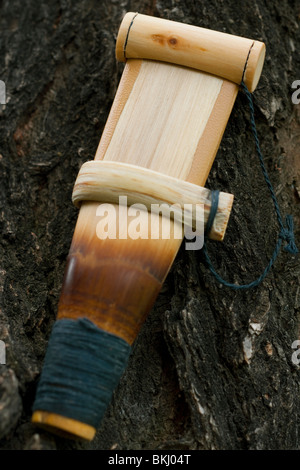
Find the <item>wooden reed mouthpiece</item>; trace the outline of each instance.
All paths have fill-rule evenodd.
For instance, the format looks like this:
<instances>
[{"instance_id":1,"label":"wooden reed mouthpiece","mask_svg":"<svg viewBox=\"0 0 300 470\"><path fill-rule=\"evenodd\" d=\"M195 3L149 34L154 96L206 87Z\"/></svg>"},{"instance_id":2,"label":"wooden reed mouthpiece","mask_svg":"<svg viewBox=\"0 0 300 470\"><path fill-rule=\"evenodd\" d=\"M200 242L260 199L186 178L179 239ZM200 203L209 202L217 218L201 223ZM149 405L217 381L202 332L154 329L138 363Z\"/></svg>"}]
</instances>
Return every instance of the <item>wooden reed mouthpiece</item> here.
<instances>
[{"instance_id":1,"label":"wooden reed mouthpiece","mask_svg":"<svg viewBox=\"0 0 300 470\"><path fill-rule=\"evenodd\" d=\"M59 303L57 320L50 341L34 407L33 422L54 432L63 433L74 438L92 439L113 391L112 384L117 378L115 372L124 370L130 348L153 305L181 245L182 237L176 238L174 234L182 224L175 216L170 222L170 238L149 236L150 216L149 209L141 211L139 218L139 237L133 239L129 234L127 216L115 198L121 194L129 195L131 202L145 203L161 201L170 203L200 200L207 206L206 220L209 206L209 191L204 187L217 152L242 80L252 92L260 77L266 47L260 42L138 14L128 13L121 24L116 46L116 57L126 62L119 86L93 162L84 164L78 175L73 194L73 200L80 208L68 259ZM216 239L223 240L231 207L233 195L222 193L216 220L220 223L212 232ZM99 204L110 202L112 210L107 220L107 226L99 225ZM68 339L68 330L77 338L85 338L86 349L81 341L76 354L76 341ZM99 390L99 411L91 409L90 404L98 402L94 390ZM162 225L163 215L154 213L154 223L158 226ZM85 356L91 370L91 387L84 361ZM117 367L113 367L112 359L116 361Z\"/></svg>"},{"instance_id":2,"label":"wooden reed mouthpiece","mask_svg":"<svg viewBox=\"0 0 300 470\"><path fill-rule=\"evenodd\" d=\"M224 78L238 84L244 81L250 92L254 91L260 78L265 56L265 44L261 42L220 32L168 20L130 12L125 15L119 30L116 47L116 56L118 60L124 62L129 58L142 59L148 59L167 62L193 68L214 75Z\"/></svg>"}]
</instances>

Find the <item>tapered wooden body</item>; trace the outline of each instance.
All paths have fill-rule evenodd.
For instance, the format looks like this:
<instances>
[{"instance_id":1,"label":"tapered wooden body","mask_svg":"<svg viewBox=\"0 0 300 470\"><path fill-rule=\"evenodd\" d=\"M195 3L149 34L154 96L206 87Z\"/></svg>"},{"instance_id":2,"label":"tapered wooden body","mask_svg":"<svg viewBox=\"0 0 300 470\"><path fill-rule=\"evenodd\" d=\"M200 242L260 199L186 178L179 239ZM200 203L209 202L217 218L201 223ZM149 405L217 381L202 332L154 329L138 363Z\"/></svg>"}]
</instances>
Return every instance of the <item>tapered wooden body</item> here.
<instances>
[{"instance_id":1,"label":"tapered wooden body","mask_svg":"<svg viewBox=\"0 0 300 470\"><path fill-rule=\"evenodd\" d=\"M171 37L177 37L178 42L157 40L166 36L167 26L161 23L161 37L158 32L160 26L155 22L155 31L147 35L145 30L140 43L147 44L147 38L155 36L155 54L142 57L140 50L135 55L134 40L138 46L143 27L135 29L132 13L122 23L117 44L117 54L121 60L127 60L116 96L95 156L95 160L122 162L146 168L199 185L204 186L215 157L239 89L237 81L242 79L249 51L261 49L248 40L242 41L243 59L235 57L235 82L217 75L217 55L213 60L213 71L209 74L207 66L203 72L196 67L187 66L187 62L180 58L185 52L181 50L175 65L171 61L177 44L181 44L185 27L176 35L172 29ZM112 233L105 239L99 237L99 217L96 211L102 201L85 201L81 205L67 264L58 311L58 319L86 317L102 329L121 337L131 345L135 339L139 330L150 310L170 269L183 239L171 235L179 229L179 222L170 221L171 237L167 239L152 239L148 223L141 231L141 238L134 240L127 235L124 220L128 215L118 216L123 209L116 205L112 217L117 216L117 227L121 235L115 238ZM33 421L62 429L85 438L88 433L84 425L80 430L80 424L42 411L36 413ZM257 58L251 62L252 71L249 76L257 82L256 67L260 76L263 58L257 52ZM140 216L146 220L151 216L145 210ZM162 216L156 215L157 224L162 224ZM165 48L171 48L171 55L166 55ZM192 30L193 44L198 41ZM235 42L229 39L233 51ZM158 47L161 47L161 62Z\"/></svg>"},{"instance_id":2,"label":"tapered wooden body","mask_svg":"<svg viewBox=\"0 0 300 470\"><path fill-rule=\"evenodd\" d=\"M168 64L137 60L129 60L126 64L118 92L95 158L136 164L204 186L232 108L238 89L237 85L198 71ZM131 344L150 310L179 249L182 239L153 240L148 232L145 239L99 239L97 235L97 225L100 219L96 214L99 202L85 202L81 207L68 260L58 314L59 318L87 316L100 327L120 336ZM214 138L205 135L213 130ZM115 206L118 221L119 207ZM161 223L159 215L156 223ZM149 214L145 212L144 217L148 218Z\"/></svg>"}]
</instances>

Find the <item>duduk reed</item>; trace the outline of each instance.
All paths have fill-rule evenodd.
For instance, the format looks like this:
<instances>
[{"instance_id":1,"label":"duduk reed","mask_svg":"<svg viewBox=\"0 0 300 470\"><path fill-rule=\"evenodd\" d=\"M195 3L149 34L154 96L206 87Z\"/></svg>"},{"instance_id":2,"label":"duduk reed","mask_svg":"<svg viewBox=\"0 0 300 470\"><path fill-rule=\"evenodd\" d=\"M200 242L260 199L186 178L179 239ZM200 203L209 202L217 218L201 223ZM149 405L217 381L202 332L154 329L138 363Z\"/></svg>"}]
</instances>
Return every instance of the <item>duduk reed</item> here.
<instances>
[{"instance_id":1,"label":"duduk reed","mask_svg":"<svg viewBox=\"0 0 300 470\"><path fill-rule=\"evenodd\" d=\"M57 320L53 329L34 405L33 422L50 430L75 438L92 439L104 413L114 389L126 366L131 346L151 308L171 267L182 241L174 237L154 239L142 233L140 239L132 239L124 234L121 238L107 237L103 239L97 235L97 209L100 203L111 202L117 215L121 209L110 194L139 195L138 202L165 197L171 205L178 196L187 197L182 188L188 186L194 195L204 187L242 81L254 92L263 67L265 47L261 42L134 13L127 13L121 24L116 45L116 57L125 63L123 74L93 162L85 165L79 174L73 193L74 202L81 206L69 254L59 303ZM226 195L226 215L221 231L224 235L232 203L232 195ZM209 212L209 193L203 189L206 199L206 219ZM170 223L174 230L180 222L175 217ZM140 217L148 221L149 211L142 211ZM155 220L160 224L162 216L158 213ZM108 180L111 191L105 189Z\"/></svg>"}]
</instances>

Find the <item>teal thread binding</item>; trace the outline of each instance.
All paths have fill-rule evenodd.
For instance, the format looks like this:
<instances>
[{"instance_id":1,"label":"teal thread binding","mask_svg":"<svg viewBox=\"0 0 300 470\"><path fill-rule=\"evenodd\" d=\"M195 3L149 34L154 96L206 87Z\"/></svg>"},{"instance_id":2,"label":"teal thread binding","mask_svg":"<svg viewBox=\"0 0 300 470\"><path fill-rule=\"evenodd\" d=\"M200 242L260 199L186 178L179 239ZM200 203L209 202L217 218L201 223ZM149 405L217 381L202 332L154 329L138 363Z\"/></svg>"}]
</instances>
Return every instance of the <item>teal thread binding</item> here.
<instances>
[{"instance_id":1,"label":"teal thread binding","mask_svg":"<svg viewBox=\"0 0 300 470\"><path fill-rule=\"evenodd\" d=\"M121 338L99 328L86 318L81 318L77 320L69 319L59 319L54 323L45 358L42 373L38 384L33 411L40 410L58 414L90 425L96 428L98 427L110 402L114 390L118 384L125 368L131 351L131 346Z\"/></svg>"},{"instance_id":2,"label":"teal thread binding","mask_svg":"<svg viewBox=\"0 0 300 470\"><path fill-rule=\"evenodd\" d=\"M288 252L292 254L299 253L295 241L293 219L291 215L286 215L286 225L284 225L277 199L266 169L260 147L255 120L254 106L253 103L252 96L244 82L242 82L241 86L246 95L249 104L251 127L255 142L256 151L258 155L261 168L272 198L280 229L278 239L272 256L268 264L262 274L254 281L248 284L239 285L228 282L221 277L215 270L209 257L206 244L207 236L211 229L216 212L217 212L219 191L212 191L212 201L210 214L205 234L205 242L202 250L206 264L213 275L220 283L227 287L237 290L243 290L256 287L264 280L272 267L279 253L283 240L289 243L283 248Z\"/></svg>"}]
</instances>

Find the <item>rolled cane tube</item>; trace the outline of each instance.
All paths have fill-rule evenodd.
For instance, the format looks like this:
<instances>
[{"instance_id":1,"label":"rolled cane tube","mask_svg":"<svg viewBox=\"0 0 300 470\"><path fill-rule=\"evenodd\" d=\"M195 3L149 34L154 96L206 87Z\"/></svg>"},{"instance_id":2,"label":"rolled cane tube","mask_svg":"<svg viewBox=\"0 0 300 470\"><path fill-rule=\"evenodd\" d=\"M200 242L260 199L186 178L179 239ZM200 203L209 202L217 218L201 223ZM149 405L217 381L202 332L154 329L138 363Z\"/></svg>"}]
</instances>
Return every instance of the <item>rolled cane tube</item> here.
<instances>
[{"instance_id":1,"label":"rolled cane tube","mask_svg":"<svg viewBox=\"0 0 300 470\"><path fill-rule=\"evenodd\" d=\"M166 214L195 231L199 225L206 226L210 216L212 195L209 189L141 167L117 162L95 160L83 164L76 179L72 196L73 203L79 208L82 201L93 201L118 203L123 200L130 206L138 203L143 210L158 212L164 207ZM217 210L212 226L208 234L209 238L220 241L224 238L233 202L233 195L220 192ZM198 213L192 209L197 205L202 205L202 211Z\"/></svg>"},{"instance_id":2,"label":"rolled cane tube","mask_svg":"<svg viewBox=\"0 0 300 470\"><path fill-rule=\"evenodd\" d=\"M116 47L117 60L125 62L128 58L133 58L157 60L186 66L215 75L240 84L243 79L250 92L254 91L260 78L265 56L265 44L261 42L199 27L189 25L168 20L131 12L126 14L120 27Z\"/></svg>"},{"instance_id":3,"label":"rolled cane tube","mask_svg":"<svg viewBox=\"0 0 300 470\"><path fill-rule=\"evenodd\" d=\"M117 368L120 377L126 365L129 350L152 307L183 240L174 236L182 226L177 220L170 221L170 237L154 239L149 232L149 211L140 211L140 238L134 239L129 236L128 213L120 214L125 208L113 203L109 216L116 222L107 224L106 238L99 231L98 201L82 201L68 258L58 309L58 318L54 328L68 342L67 330L77 340L81 355L87 354L88 361L93 362L93 354L104 364L100 372L94 362L95 375L101 374L106 385ZM174 64L167 60L162 47L162 56L130 60L126 54L126 63L112 107L95 156L95 160L134 165L195 184L204 186L216 154L239 89L236 82L217 74L215 70L210 73L198 69L182 59L182 51L173 59ZM87 394L86 400L74 397L68 381L76 382L76 358L80 374L89 382L84 362L76 351L76 345L67 344L73 369L60 355L58 337L52 338L52 332L34 407L33 422L55 432L62 432L71 437L92 439L100 421L95 423L91 417L89 390L84 390ZM130 15L123 20L117 41L117 57L121 47L126 53L138 16ZM52 361L67 368L61 370L62 381L57 388L57 376L52 380L50 370ZM147 18L150 36L157 33L156 18ZM248 52L245 56L240 81L254 46L249 44ZM256 61L256 68L253 73L257 82L262 66L261 60ZM187 32L176 33L180 41L191 32L193 27L187 26ZM109 393L106 393L106 403L101 404L104 413L109 403ZM173 37L173 22L163 22L165 28L169 27ZM160 214L155 214L157 226L162 224L163 218ZM235 38L239 50L239 44L245 44L244 38ZM81 337L88 338L86 348L82 344ZM220 41L222 47L222 38L217 33L216 42ZM201 38L197 48L204 48ZM58 392L59 387L60 399L56 400ZM85 413L85 406L90 409Z\"/></svg>"}]
</instances>

